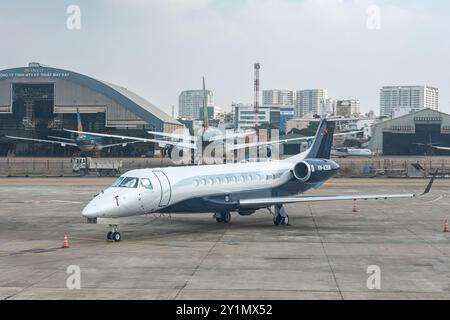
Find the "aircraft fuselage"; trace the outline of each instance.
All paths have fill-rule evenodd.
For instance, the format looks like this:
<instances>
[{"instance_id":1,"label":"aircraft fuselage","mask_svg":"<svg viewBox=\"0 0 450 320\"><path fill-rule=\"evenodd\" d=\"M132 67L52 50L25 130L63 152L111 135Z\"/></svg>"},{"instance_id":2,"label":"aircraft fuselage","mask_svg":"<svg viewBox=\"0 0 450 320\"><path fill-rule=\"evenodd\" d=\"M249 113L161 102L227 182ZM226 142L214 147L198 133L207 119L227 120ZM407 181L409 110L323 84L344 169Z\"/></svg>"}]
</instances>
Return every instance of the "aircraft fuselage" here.
<instances>
[{"instance_id":1,"label":"aircraft fuselage","mask_svg":"<svg viewBox=\"0 0 450 320\"><path fill-rule=\"evenodd\" d=\"M237 211L243 214L250 213L260 207L249 208L240 208L239 201L244 199L291 196L300 194L311 188L317 188L334 175L339 169L338 164L331 160L316 159L310 166L312 174L306 181L300 181L293 172L297 162L281 161L276 161L199 166L190 166L146 169L132 170L120 177L116 184L96 196L83 211L83 215L88 218L103 217L119 217L148 214L154 212L186 213L193 212L228 212Z\"/></svg>"}]
</instances>

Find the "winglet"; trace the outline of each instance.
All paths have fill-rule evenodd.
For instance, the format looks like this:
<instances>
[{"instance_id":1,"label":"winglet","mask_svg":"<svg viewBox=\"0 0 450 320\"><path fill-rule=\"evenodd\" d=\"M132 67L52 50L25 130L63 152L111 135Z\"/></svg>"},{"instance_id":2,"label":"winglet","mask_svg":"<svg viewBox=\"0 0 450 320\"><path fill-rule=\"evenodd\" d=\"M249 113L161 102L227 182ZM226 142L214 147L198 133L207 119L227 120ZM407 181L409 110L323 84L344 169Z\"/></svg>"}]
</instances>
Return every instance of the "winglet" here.
<instances>
[{"instance_id":1,"label":"winglet","mask_svg":"<svg viewBox=\"0 0 450 320\"><path fill-rule=\"evenodd\" d=\"M429 193L434 182L434 181L439 169L436 169L435 173L432 176L432 177L429 182L426 188L425 187L425 191L420 195L422 196Z\"/></svg>"}]
</instances>

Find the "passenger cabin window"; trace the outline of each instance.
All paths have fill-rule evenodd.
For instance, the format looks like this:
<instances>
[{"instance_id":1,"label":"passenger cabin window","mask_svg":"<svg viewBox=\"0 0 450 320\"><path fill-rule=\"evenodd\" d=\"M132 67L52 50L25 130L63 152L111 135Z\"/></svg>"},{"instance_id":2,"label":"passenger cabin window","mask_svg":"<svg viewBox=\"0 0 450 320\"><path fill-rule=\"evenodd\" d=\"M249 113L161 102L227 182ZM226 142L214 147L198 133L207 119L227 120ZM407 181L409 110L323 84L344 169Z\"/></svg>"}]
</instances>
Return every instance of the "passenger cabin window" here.
<instances>
[{"instance_id":1,"label":"passenger cabin window","mask_svg":"<svg viewBox=\"0 0 450 320\"><path fill-rule=\"evenodd\" d=\"M130 177L126 177L120 182L119 187L126 188L137 188L139 179L137 178Z\"/></svg>"},{"instance_id":2,"label":"passenger cabin window","mask_svg":"<svg viewBox=\"0 0 450 320\"><path fill-rule=\"evenodd\" d=\"M141 186L146 189L149 190L153 190L152 184L151 184L150 180L146 178L142 178L141 181Z\"/></svg>"}]
</instances>

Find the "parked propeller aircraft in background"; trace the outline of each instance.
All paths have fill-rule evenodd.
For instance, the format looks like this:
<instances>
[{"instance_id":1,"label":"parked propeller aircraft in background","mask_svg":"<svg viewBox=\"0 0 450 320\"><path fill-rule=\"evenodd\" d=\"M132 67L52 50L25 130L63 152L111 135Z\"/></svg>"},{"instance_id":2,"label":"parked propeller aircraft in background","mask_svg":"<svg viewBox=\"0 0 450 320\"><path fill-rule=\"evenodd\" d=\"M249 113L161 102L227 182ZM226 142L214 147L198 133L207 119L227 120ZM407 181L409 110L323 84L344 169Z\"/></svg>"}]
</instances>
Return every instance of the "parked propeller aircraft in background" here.
<instances>
[{"instance_id":1,"label":"parked propeller aircraft in background","mask_svg":"<svg viewBox=\"0 0 450 320\"><path fill-rule=\"evenodd\" d=\"M121 176L113 185L96 196L83 210L81 214L91 222L96 222L98 218L116 218L154 213L213 213L217 222L228 223L231 219L231 212L237 212L241 215L252 215L259 209L266 208L274 212L273 224L277 225L288 224L289 217L284 205L292 203L369 199L414 198L417 194L386 194L322 196L306 197L298 195L312 188L318 189L339 170L339 165L330 159L335 123L324 119L319 125L314 142L308 150L284 160L248 163L233 163L213 165L185 166L132 170ZM112 230L106 235L109 240L120 241L121 237L116 224L111 224ZM429 193L434 179L433 176L423 194Z\"/></svg>"},{"instance_id":2,"label":"parked propeller aircraft in background","mask_svg":"<svg viewBox=\"0 0 450 320\"><path fill-rule=\"evenodd\" d=\"M8 138L18 140L22 140L32 142L45 143L58 144L63 147L70 146L77 147L81 152L85 153L98 152L106 148L115 147L117 146L126 147L128 144L140 142L135 140L133 141L122 142L120 143L108 144L105 142L105 138L94 135L89 134L77 133L77 137L75 139L63 138L65 137L50 136L47 138L57 139L55 140L37 139L31 138L12 136L5 136ZM78 132L82 132L83 130L80 113L77 111Z\"/></svg>"}]
</instances>

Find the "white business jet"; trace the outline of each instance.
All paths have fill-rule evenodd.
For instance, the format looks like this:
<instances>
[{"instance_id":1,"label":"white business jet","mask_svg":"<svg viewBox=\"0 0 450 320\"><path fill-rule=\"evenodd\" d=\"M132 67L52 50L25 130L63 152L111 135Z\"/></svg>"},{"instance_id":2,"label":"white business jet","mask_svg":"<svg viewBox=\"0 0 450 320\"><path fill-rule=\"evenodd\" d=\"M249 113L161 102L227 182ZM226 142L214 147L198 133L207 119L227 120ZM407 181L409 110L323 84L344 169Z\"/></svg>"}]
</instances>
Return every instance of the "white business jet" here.
<instances>
[{"instance_id":1,"label":"white business jet","mask_svg":"<svg viewBox=\"0 0 450 320\"><path fill-rule=\"evenodd\" d=\"M387 194L324 196L307 197L298 195L312 188L319 188L339 170L339 165L330 159L330 155L335 125L333 121L323 119L320 124L313 143L307 151L283 160L247 163L234 163L214 165L186 166L132 170L121 176L113 185L96 196L82 211L82 215L92 222L98 218L117 218L155 213L213 213L217 222L224 223L230 222L232 211L244 215L250 215L263 208L272 209L274 214L273 223L277 225L288 224L289 215L283 205L292 203L352 200L365 199L414 198L417 194ZM111 225L112 229L106 237L111 240L120 241L121 236L116 225ZM423 194L429 193L434 179L433 176Z\"/></svg>"}]
</instances>

